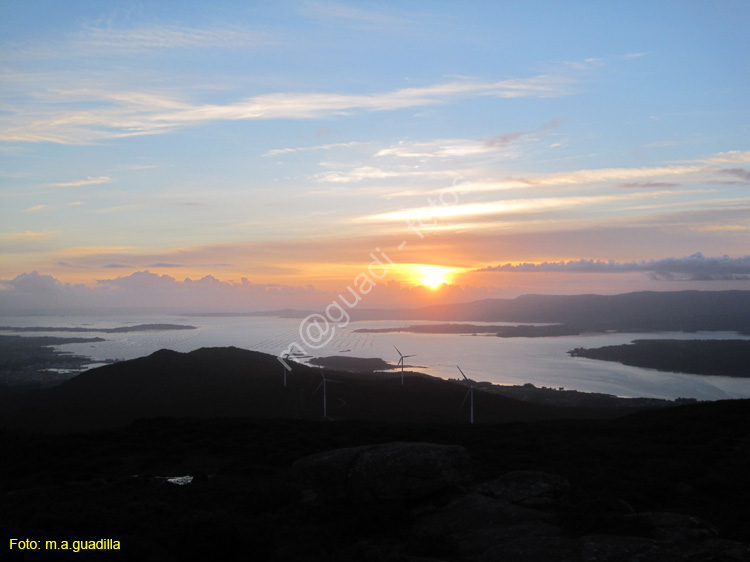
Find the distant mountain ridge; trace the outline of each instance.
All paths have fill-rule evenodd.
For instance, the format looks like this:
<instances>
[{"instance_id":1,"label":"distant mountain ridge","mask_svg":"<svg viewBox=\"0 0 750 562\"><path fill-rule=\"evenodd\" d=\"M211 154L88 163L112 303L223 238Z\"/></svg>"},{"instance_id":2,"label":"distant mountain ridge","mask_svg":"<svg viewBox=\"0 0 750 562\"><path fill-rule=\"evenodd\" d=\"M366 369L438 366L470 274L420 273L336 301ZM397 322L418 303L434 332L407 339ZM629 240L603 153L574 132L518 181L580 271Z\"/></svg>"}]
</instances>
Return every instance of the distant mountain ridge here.
<instances>
[{"instance_id":1,"label":"distant mountain ridge","mask_svg":"<svg viewBox=\"0 0 750 562\"><path fill-rule=\"evenodd\" d=\"M463 304L436 305L408 311L399 311L400 319L523 322L588 324L614 324L637 325L662 324L667 322L688 323L698 320L705 325L734 324L750 324L750 291L700 291L656 292L646 291L615 295L540 295L532 294L520 296L514 299L486 299ZM352 313L358 319L360 310Z\"/></svg>"},{"instance_id":2,"label":"distant mountain ridge","mask_svg":"<svg viewBox=\"0 0 750 562\"><path fill-rule=\"evenodd\" d=\"M348 311L352 319L360 321L377 320L406 320L484 322L556 323L596 330L675 331L738 331L750 334L750 291L729 290L725 291L687 291L665 292L645 291L612 295L549 295L529 294L510 299L486 299L465 303L435 305L410 309L383 309L353 308ZM305 318L311 312L283 310L263 314L276 316Z\"/></svg>"}]
</instances>

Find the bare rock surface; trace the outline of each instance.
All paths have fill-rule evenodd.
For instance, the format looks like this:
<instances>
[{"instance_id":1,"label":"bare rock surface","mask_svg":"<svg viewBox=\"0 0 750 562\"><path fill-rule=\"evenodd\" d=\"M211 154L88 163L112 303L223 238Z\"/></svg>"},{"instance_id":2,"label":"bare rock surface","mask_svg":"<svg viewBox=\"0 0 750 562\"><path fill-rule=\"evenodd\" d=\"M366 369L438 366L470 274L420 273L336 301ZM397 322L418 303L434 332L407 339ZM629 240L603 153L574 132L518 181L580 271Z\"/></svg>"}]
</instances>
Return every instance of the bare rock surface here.
<instances>
[{"instance_id":1,"label":"bare rock surface","mask_svg":"<svg viewBox=\"0 0 750 562\"><path fill-rule=\"evenodd\" d=\"M564 507L571 489L569 482L557 474L530 470L514 471L467 488L469 461L468 453L462 447L421 443L399 443L334 450L301 459L295 463L295 470L319 495L322 500L344 501L364 509L383 501L411 506L409 520L394 543L361 545L356 555L361 559L387 559L417 562L469 561L486 562L728 562L750 561L750 547L742 543L717 538L715 529L690 514L666 512L634 512L624 501L615 514L620 525L616 534L593 533L577 535L564 529L566 513ZM613 515L601 505L593 503L591 517Z\"/></svg>"},{"instance_id":2,"label":"bare rock surface","mask_svg":"<svg viewBox=\"0 0 750 562\"><path fill-rule=\"evenodd\" d=\"M364 446L330 451L301 459L295 463L294 468L307 484L322 496L357 503L379 500L402 500L422 497L466 483L469 478L469 455L463 447L423 443L398 443Z\"/></svg>"}]
</instances>

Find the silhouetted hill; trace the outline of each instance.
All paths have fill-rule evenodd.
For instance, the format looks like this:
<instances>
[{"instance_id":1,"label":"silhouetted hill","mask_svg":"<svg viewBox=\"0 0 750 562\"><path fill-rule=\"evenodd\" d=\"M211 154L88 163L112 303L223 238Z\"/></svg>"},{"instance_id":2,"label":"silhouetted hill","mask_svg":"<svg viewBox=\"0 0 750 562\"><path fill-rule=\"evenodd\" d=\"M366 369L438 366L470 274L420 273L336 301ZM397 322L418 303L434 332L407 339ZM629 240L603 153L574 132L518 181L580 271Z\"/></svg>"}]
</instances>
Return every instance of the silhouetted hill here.
<instances>
[{"instance_id":1,"label":"silhouetted hill","mask_svg":"<svg viewBox=\"0 0 750 562\"><path fill-rule=\"evenodd\" d=\"M50 431L84 430L123 426L137 419L156 417L245 417L320 420L324 413L320 370L297 364L288 375L288 386L284 387L282 366L274 356L230 347L226 348L204 348L188 353L161 350L147 357L121 362L87 371L54 388L26 394L6 417L8 425ZM339 420L352 419L397 422L467 422L469 417L468 403L462 404L468 389L462 384L408 372L405 385L400 385L400 373L384 374L359 374L327 370L327 417ZM561 408L527 403L476 389L475 394L475 416L477 423L489 423L566 418L604 418L616 415L614 411L577 408Z\"/></svg>"}]
</instances>

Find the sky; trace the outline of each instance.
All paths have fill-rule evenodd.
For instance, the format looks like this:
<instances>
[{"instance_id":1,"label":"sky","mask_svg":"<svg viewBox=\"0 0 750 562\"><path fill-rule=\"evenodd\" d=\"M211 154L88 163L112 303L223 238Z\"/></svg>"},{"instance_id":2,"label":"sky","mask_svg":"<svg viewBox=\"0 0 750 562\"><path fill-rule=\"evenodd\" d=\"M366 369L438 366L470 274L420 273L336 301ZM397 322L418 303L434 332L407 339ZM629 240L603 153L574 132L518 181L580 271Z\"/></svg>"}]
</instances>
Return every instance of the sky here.
<instances>
[{"instance_id":1,"label":"sky","mask_svg":"<svg viewBox=\"0 0 750 562\"><path fill-rule=\"evenodd\" d=\"M750 3L744 1L252 2L63 2L2 0L0 24L0 303L6 310L104 305L199 307L227 310L324 304L340 293L356 293L370 306L401 306L536 293L616 293L640 290L750 290Z\"/></svg>"}]
</instances>

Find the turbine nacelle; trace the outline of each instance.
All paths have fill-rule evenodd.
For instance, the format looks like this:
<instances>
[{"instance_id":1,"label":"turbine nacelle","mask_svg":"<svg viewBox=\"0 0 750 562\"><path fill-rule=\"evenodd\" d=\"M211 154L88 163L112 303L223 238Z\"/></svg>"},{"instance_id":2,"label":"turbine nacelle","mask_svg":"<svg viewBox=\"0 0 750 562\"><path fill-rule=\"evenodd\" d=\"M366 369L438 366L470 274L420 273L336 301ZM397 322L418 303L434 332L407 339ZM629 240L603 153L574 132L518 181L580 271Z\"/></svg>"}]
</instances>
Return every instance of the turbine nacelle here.
<instances>
[{"instance_id":1,"label":"turbine nacelle","mask_svg":"<svg viewBox=\"0 0 750 562\"><path fill-rule=\"evenodd\" d=\"M403 386L404 382L404 359L407 358L417 356L415 355L403 355L398 348L394 345L394 347L399 355L400 357L399 362L398 360L397 366L400 365L401 367L401 383Z\"/></svg>"}]
</instances>

